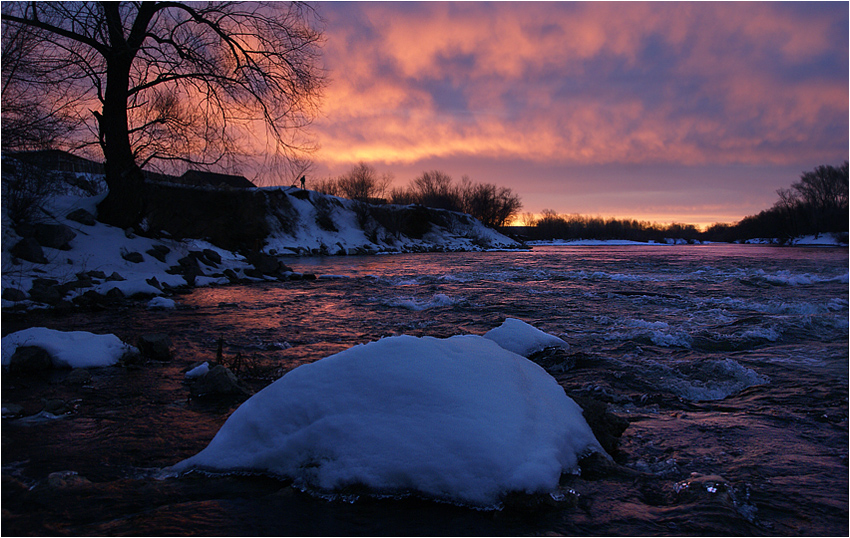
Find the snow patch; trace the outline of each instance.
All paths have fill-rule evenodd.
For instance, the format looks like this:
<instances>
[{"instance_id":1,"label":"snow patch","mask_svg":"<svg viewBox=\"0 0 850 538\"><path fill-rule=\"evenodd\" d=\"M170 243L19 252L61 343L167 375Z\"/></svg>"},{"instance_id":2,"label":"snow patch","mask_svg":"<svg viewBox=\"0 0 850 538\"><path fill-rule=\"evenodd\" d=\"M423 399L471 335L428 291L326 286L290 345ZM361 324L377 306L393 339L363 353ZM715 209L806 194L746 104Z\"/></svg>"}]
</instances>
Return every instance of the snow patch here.
<instances>
[{"instance_id":1,"label":"snow patch","mask_svg":"<svg viewBox=\"0 0 850 538\"><path fill-rule=\"evenodd\" d=\"M508 317L502 325L485 333L483 337L493 341L504 349L525 357L547 348L556 348L569 349L569 344L560 338L542 331L520 320Z\"/></svg>"},{"instance_id":2,"label":"snow patch","mask_svg":"<svg viewBox=\"0 0 850 538\"><path fill-rule=\"evenodd\" d=\"M116 364L124 354L139 351L135 348L123 342L116 336L111 334L99 335L81 331L64 332L40 327L35 327L9 334L2 338L2 366L8 366L17 347L34 346L44 349L52 356L55 366L77 368L102 367Z\"/></svg>"}]
</instances>

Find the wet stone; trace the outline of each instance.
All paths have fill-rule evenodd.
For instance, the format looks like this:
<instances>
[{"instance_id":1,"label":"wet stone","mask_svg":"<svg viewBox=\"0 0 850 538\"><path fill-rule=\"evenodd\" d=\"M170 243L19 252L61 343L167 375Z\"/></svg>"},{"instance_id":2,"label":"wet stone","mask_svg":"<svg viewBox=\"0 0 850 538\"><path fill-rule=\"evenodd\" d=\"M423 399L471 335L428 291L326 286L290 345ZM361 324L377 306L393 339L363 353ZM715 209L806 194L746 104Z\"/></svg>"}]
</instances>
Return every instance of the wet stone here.
<instances>
[{"instance_id":1,"label":"wet stone","mask_svg":"<svg viewBox=\"0 0 850 538\"><path fill-rule=\"evenodd\" d=\"M9 368L11 373L34 373L47 371L53 368L53 360L49 353L41 347L33 346L21 346L16 349L11 358Z\"/></svg>"},{"instance_id":2,"label":"wet stone","mask_svg":"<svg viewBox=\"0 0 850 538\"><path fill-rule=\"evenodd\" d=\"M166 334L157 333L153 334L142 335L138 338L137 345L141 354L148 358L159 361L169 361L173 358L171 350L172 343L170 339Z\"/></svg>"}]
</instances>

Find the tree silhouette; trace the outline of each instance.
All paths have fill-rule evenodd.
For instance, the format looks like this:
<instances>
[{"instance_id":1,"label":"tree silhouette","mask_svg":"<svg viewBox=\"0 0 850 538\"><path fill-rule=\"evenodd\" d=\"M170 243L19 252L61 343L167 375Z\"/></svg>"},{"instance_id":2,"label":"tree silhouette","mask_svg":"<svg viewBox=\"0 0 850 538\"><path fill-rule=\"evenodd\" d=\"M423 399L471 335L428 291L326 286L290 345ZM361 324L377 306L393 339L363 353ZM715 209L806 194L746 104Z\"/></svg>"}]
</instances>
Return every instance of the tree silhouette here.
<instances>
[{"instance_id":1,"label":"tree silhouette","mask_svg":"<svg viewBox=\"0 0 850 538\"><path fill-rule=\"evenodd\" d=\"M73 82L66 91L76 92L81 109L91 110L89 125L103 151L109 194L99 207L100 219L125 228L139 222L144 217L143 175L140 166L154 160L213 164L248 149L244 147L246 132L263 130L274 152L287 153L305 145L298 135L312 121L325 80L318 63L322 33L311 24L318 18L312 9L301 4L220 2L163 2L3 2L2 9L3 33L24 27L39 38L32 51L44 68L41 76L28 80L33 86L52 87L64 80Z\"/></svg>"}]
</instances>

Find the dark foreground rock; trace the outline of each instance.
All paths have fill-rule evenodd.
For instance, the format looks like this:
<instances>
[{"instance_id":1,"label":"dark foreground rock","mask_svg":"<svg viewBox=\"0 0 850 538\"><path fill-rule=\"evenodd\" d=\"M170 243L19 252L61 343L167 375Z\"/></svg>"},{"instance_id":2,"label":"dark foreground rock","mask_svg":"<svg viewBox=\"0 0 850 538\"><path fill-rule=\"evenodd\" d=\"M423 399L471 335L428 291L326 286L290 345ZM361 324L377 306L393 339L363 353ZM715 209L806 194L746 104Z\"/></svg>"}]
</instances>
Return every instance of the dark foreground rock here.
<instances>
[{"instance_id":1,"label":"dark foreground rock","mask_svg":"<svg viewBox=\"0 0 850 538\"><path fill-rule=\"evenodd\" d=\"M251 394L251 390L244 386L233 372L229 369L222 365L215 365L205 374L196 378L189 380L190 393L193 398L229 397L248 398Z\"/></svg>"},{"instance_id":2,"label":"dark foreground rock","mask_svg":"<svg viewBox=\"0 0 850 538\"><path fill-rule=\"evenodd\" d=\"M172 343L168 335L160 333L141 335L137 341L137 346L142 356L150 359L164 362L169 361L173 358L171 349Z\"/></svg>"}]
</instances>

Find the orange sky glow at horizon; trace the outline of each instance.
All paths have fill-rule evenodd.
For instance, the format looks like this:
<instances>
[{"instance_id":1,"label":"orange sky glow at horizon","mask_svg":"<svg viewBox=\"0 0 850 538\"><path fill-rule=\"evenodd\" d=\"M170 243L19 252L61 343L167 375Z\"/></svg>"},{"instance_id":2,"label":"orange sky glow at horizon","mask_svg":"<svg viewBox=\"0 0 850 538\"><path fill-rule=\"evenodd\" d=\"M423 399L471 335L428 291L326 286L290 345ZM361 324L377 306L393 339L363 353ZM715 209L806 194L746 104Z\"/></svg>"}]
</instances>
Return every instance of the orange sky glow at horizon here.
<instances>
[{"instance_id":1,"label":"orange sky glow at horizon","mask_svg":"<svg viewBox=\"0 0 850 538\"><path fill-rule=\"evenodd\" d=\"M394 186L404 186L424 170L442 170L453 177L508 186L523 199L523 211L538 214L546 208L561 213L704 225L735 221L770 207L776 200L776 189L789 187L803 172L822 164L840 165L848 156L848 5L844 3L695 3L499 2L495 3L391 2L318 3L325 26L324 62L330 79L311 133L321 147L313 156L313 177L337 176L362 161L395 176Z\"/></svg>"}]
</instances>

